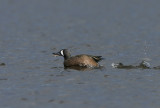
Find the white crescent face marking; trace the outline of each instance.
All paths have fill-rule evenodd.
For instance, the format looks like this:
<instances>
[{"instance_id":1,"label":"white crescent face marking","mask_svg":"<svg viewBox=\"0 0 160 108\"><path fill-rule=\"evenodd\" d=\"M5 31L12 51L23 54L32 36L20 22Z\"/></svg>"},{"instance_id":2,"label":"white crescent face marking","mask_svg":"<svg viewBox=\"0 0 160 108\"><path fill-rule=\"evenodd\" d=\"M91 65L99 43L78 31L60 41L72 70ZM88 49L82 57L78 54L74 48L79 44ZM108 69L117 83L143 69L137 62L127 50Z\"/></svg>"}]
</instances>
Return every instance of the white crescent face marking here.
<instances>
[{"instance_id":1,"label":"white crescent face marking","mask_svg":"<svg viewBox=\"0 0 160 108\"><path fill-rule=\"evenodd\" d=\"M62 49L60 52L62 56L64 56L63 51Z\"/></svg>"}]
</instances>

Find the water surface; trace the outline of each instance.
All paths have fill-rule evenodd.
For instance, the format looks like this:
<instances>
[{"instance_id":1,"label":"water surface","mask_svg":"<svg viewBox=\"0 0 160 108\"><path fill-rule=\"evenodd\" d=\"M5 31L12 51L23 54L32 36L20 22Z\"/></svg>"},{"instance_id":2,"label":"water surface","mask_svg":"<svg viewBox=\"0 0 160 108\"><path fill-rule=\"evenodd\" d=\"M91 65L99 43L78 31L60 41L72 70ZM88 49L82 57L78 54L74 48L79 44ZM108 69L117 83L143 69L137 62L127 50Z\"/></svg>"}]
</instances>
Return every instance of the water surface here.
<instances>
[{"instance_id":1,"label":"water surface","mask_svg":"<svg viewBox=\"0 0 160 108\"><path fill-rule=\"evenodd\" d=\"M160 71L153 69L118 69L112 68L111 64L121 62L128 65L130 64L135 65L139 64L143 60L149 60L152 67L160 65L159 57L160 35L160 5L159 7L160 1L156 0L122 0L118 1L112 0L70 0L66 1L62 0L12 0L0 0L0 63L4 63L6 64L0 67L0 107L7 108L64 108L116 108L159 108L160 92ZM64 48L67 48L71 50L72 55L81 54L101 55L106 59L99 63L105 68L99 69L81 71L63 68L63 57L53 57L52 53Z\"/></svg>"}]
</instances>

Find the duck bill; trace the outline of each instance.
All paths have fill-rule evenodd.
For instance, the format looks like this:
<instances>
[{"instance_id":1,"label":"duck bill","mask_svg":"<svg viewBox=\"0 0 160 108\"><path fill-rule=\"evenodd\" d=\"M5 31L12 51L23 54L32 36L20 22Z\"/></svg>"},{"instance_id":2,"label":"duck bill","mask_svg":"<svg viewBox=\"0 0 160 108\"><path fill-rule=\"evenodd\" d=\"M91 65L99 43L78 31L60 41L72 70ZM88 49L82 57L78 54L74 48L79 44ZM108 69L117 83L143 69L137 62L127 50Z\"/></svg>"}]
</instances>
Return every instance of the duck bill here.
<instances>
[{"instance_id":1,"label":"duck bill","mask_svg":"<svg viewBox=\"0 0 160 108\"><path fill-rule=\"evenodd\" d=\"M58 53L51 53L55 56L61 56L60 52L56 52Z\"/></svg>"}]
</instances>

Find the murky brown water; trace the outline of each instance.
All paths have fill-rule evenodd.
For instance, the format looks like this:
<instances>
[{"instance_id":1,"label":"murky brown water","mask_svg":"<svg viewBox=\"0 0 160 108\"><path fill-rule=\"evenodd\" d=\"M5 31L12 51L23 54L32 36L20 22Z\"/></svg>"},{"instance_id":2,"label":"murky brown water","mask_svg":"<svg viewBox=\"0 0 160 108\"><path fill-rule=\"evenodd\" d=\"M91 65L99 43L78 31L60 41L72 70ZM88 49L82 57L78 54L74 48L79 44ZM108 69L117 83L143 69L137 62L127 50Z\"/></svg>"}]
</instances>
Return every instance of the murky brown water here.
<instances>
[{"instance_id":1,"label":"murky brown water","mask_svg":"<svg viewBox=\"0 0 160 108\"><path fill-rule=\"evenodd\" d=\"M139 64L142 60L148 60L152 67L160 65L159 54L160 50L159 45L160 47L160 5L159 7L160 1L156 0L122 0L118 1L110 0L69 0L65 1L61 0L0 0L0 85L0 107L5 108L77 108L147 108L159 108L160 104L160 69L118 69L112 68L111 64L121 62L128 65L132 64L133 65ZM63 68L63 57L53 57L52 53L64 48L67 48L71 50L72 55L81 54L101 55L106 59L99 63L104 66L102 69L86 70L81 71Z\"/></svg>"}]
</instances>

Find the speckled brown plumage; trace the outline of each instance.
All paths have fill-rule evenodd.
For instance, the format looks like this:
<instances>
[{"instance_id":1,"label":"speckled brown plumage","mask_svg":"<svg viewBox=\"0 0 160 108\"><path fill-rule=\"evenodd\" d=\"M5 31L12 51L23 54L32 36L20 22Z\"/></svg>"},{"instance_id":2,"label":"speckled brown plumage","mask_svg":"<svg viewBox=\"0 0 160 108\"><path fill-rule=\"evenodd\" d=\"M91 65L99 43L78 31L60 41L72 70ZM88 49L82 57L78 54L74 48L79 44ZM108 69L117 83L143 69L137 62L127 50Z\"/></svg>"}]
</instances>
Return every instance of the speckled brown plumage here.
<instances>
[{"instance_id":1,"label":"speckled brown plumage","mask_svg":"<svg viewBox=\"0 0 160 108\"><path fill-rule=\"evenodd\" d=\"M64 60L64 66L68 67L69 66L81 66L94 67L99 67L99 64L91 57L87 55L78 55L73 57L72 57L66 60Z\"/></svg>"}]
</instances>

